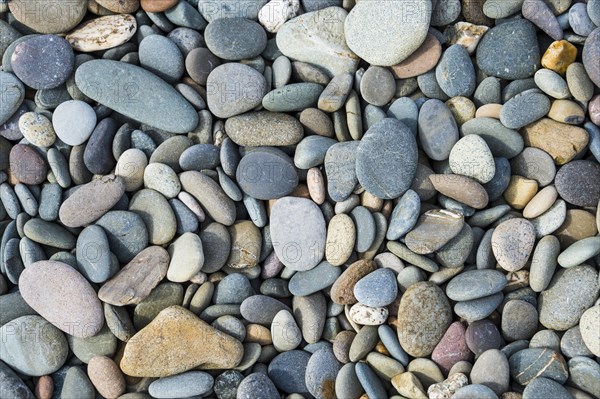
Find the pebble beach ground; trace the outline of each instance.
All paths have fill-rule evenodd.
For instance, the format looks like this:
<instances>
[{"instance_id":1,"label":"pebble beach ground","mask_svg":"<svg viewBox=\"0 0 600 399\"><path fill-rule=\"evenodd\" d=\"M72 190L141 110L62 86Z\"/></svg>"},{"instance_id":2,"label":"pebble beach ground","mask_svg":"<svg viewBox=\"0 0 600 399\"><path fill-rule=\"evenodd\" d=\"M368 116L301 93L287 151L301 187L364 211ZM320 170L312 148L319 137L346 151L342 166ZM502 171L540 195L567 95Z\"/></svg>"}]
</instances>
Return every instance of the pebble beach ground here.
<instances>
[{"instance_id":1,"label":"pebble beach ground","mask_svg":"<svg viewBox=\"0 0 600 399\"><path fill-rule=\"evenodd\" d=\"M600 399L600 0L0 0L0 399Z\"/></svg>"}]
</instances>

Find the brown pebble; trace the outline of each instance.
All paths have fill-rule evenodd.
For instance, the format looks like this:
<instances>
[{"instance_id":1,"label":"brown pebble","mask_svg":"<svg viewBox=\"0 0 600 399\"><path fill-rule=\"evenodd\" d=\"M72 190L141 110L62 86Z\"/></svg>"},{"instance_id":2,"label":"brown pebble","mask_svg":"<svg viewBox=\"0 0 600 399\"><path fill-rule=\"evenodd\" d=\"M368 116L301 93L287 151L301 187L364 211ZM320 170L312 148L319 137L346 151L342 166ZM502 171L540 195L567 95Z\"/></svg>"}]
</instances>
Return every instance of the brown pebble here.
<instances>
[{"instance_id":1,"label":"brown pebble","mask_svg":"<svg viewBox=\"0 0 600 399\"><path fill-rule=\"evenodd\" d=\"M445 195L455 200L463 203L476 209L481 209L487 206L489 199L488 195L483 186L474 180L465 176L450 174L434 174L429 176L429 178L436 190Z\"/></svg>"},{"instance_id":2,"label":"brown pebble","mask_svg":"<svg viewBox=\"0 0 600 399\"><path fill-rule=\"evenodd\" d=\"M353 331L341 331L335 338L333 345L333 352L336 358L341 362L345 364L350 362L349 352L352 343L357 334Z\"/></svg>"},{"instance_id":3,"label":"brown pebble","mask_svg":"<svg viewBox=\"0 0 600 399\"><path fill-rule=\"evenodd\" d=\"M139 9L140 5L140 0L95 0L99 5L115 13L124 14L130 14L135 13ZM161 1L153 1L154 4Z\"/></svg>"},{"instance_id":4,"label":"brown pebble","mask_svg":"<svg viewBox=\"0 0 600 399\"><path fill-rule=\"evenodd\" d=\"M598 126L600 126L600 95L596 95L596 96L592 98L588 105L588 110L590 117L591 121Z\"/></svg>"},{"instance_id":5,"label":"brown pebble","mask_svg":"<svg viewBox=\"0 0 600 399\"><path fill-rule=\"evenodd\" d=\"M485 15L483 11L483 5L486 0L462 0L462 12L465 20L471 23L480 25L493 26L494 21Z\"/></svg>"},{"instance_id":6,"label":"brown pebble","mask_svg":"<svg viewBox=\"0 0 600 399\"><path fill-rule=\"evenodd\" d=\"M570 100L555 100L552 104L551 108L548 114L548 117L556 121L573 125L578 125L584 122L585 117L585 113L583 109L575 102Z\"/></svg>"},{"instance_id":7,"label":"brown pebble","mask_svg":"<svg viewBox=\"0 0 600 399\"><path fill-rule=\"evenodd\" d=\"M334 130L333 123L328 115L324 112L315 108L307 108L300 113L299 120L303 126L306 134L319 135L327 137L334 137Z\"/></svg>"},{"instance_id":8,"label":"brown pebble","mask_svg":"<svg viewBox=\"0 0 600 399\"><path fill-rule=\"evenodd\" d=\"M307 185L310 196L313 201L319 205L323 204L325 200L325 184L324 179L322 173L319 168L315 167L309 169L307 173Z\"/></svg>"},{"instance_id":9,"label":"brown pebble","mask_svg":"<svg viewBox=\"0 0 600 399\"><path fill-rule=\"evenodd\" d=\"M534 180L528 179L524 177L516 175L512 175L509 184L503 195L506 202L514 208L519 210L523 209L536 194L538 190L538 183Z\"/></svg>"},{"instance_id":10,"label":"brown pebble","mask_svg":"<svg viewBox=\"0 0 600 399\"><path fill-rule=\"evenodd\" d=\"M475 118L482 118L486 117L498 119L500 118L500 113L502 109L502 104L486 104L477 109L475 116Z\"/></svg>"},{"instance_id":11,"label":"brown pebble","mask_svg":"<svg viewBox=\"0 0 600 399\"><path fill-rule=\"evenodd\" d=\"M36 399L51 399L53 395L54 389L54 385L51 376L46 375L38 378L35 387L34 392Z\"/></svg>"},{"instance_id":12,"label":"brown pebble","mask_svg":"<svg viewBox=\"0 0 600 399\"><path fill-rule=\"evenodd\" d=\"M246 327L246 337L244 342L253 343L251 342L257 343L263 346L272 344L272 338L271 333L269 329L261 325L255 324L248 324Z\"/></svg>"},{"instance_id":13,"label":"brown pebble","mask_svg":"<svg viewBox=\"0 0 600 399\"><path fill-rule=\"evenodd\" d=\"M40 184L45 181L47 173L47 164L40 154L30 146L22 144L17 144L12 147L9 156L9 166L12 177L23 184L32 185Z\"/></svg>"},{"instance_id":14,"label":"brown pebble","mask_svg":"<svg viewBox=\"0 0 600 399\"><path fill-rule=\"evenodd\" d=\"M111 358L104 356L95 356L88 362L88 375L93 385L101 395L108 399L116 399L125 392L126 386L124 377L121 371L115 362Z\"/></svg>"},{"instance_id":15,"label":"brown pebble","mask_svg":"<svg viewBox=\"0 0 600 399\"><path fill-rule=\"evenodd\" d=\"M372 213L379 212L383 205L384 200L377 197L367 191L365 191L360 195L361 199L361 205L368 209Z\"/></svg>"},{"instance_id":16,"label":"brown pebble","mask_svg":"<svg viewBox=\"0 0 600 399\"><path fill-rule=\"evenodd\" d=\"M562 165L570 161L582 151L587 146L589 139L588 132L579 127L557 122L548 118L543 118L527 126L522 129L525 145L542 149L551 155L557 165Z\"/></svg>"},{"instance_id":17,"label":"brown pebble","mask_svg":"<svg viewBox=\"0 0 600 399\"><path fill-rule=\"evenodd\" d=\"M141 6L144 11L156 13L165 11L171 8L177 4L180 0L141 0Z\"/></svg>"},{"instance_id":18,"label":"brown pebble","mask_svg":"<svg viewBox=\"0 0 600 399\"><path fill-rule=\"evenodd\" d=\"M560 74L565 74L569 65L576 61L577 53L577 48L566 40L552 42L544 54L541 61L543 67L554 71Z\"/></svg>"},{"instance_id":19,"label":"brown pebble","mask_svg":"<svg viewBox=\"0 0 600 399\"><path fill-rule=\"evenodd\" d=\"M596 219L593 214L585 210L579 209L569 209L566 214L565 220L559 229L553 234L558 238L561 245L561 249L565 249L577 241L581 240L588 237L594 237L597 233Z\"/></svg>"},{"instance_id":20,"label":"brown pebble","mask_svg":"<svg viewBox=\"0 0 600 399\"><path fill-rule=\"evenodd\" d=\"M433 69L439 60L442 52L441 44L432 34L428 34L422 45L409 57L401 63L391 67L390 69L395 79L403 79L421 75Z\"/></svg>"}]
</instances>

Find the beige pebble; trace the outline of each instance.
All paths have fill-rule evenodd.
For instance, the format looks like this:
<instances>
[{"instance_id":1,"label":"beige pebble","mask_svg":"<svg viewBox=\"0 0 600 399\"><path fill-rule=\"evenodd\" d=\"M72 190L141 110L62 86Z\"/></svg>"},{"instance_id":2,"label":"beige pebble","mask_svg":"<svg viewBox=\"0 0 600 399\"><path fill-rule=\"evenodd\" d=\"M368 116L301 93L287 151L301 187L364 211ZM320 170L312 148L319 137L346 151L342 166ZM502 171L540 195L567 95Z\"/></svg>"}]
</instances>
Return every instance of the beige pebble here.
<instances>
[{"instance_id":1,"label":"beige pebble","mask_svg":"<svg viewBox=\"0 0 600 399\"><path fill-rule=\"evenodd\" d=\"M366 191L365 191L360 195L361 199L361 205L368 209L372 213L378 212L381 210L384 203L384 200L376 197L372 194Z\"/></svg>"},{"instance_id":2,"label":"beige pebble","mask_svg":"<svg viewBox=\"0 0 600 399\"><path fill-rule=\"evenodd\" d=\"M526 146L536 147L545 151L551 155L557 165L562 165L570 161L583 150L587 146L589 139L589 134L582 128L558 122L548 118L543 118L538 121L524 127L521 131Z\"/></svg>"},{"instance_id":3,"label":"beige pebble","mask_svg":"<svg viewBox=\"0 0 600 399\"><path fill-rule=\"evenodd\" d=\"M351 320L356 323L360 325L379 325L383 324L387 320L389 313L388 309L384 307L372 307L365 305L361 303L356 303L350 308L349 315Z\"/></svg>"},{"instance_id":4,"label":"beige pebble","mask_svg":"<svg viewBox=\"0 0 600 399\"><path fill-rule=\"evenodd\" d=\"M422 45L410 56L401 63L391 67L390 69L396 80L397 79L404 79L419 76L433 69L437 64L441 56L442 50L441 44L434 35L428 34Z\"/></svg>"},{"instance_id":5,"label":"beige pebble","mask_svg":"<svg viewBox=\"0 0 600 399\"><path fill-rule=\"evenodd\" d=\"M250 342L257 343L263 346L272 344L272 338L271 333L269 329L261 325L255 324L248 324L246 327L246 337L244 342Z\"/></svg>"},{"instance_id":6,"label":"beige pebble","mask_svg":"<svg viewBox=\"0 0 600 399\"><path fill-rule=\"evenodd\" d=\"M144 187L155 190L162 194L168 199L176 197L181 190L181 185L178 177L174 170L166 164L158 163L151 163L145 167L143 179L144 179Z\"/></svg>"},{"instance_id":7,"label":"beige pebble","mask_svg":"<svg viewBox=\"0 0 600 399\"><path fill-rule=\"evenodd\" d=\"M124 14L130 14L134 13L139 9L140 5L140 0L95 0L98 4L107 9L115 13Z\"/></svg>"},{"instance_id":8,"label":"beige pebble","mask_svg":"<svg viewBox=\"0 0 600 399\"><path fill-rule=\"evenodd\" d=\"M562 249L565 249L577 241L594 236L599 232L596 225L596 217L591 213L582 209L569 209L566 214L565 220L558 230L554 234L559 239Z\"/></svg>"},{"instance_id":9,"label":"beige pebble","mask_svg":"<svg viewBox=\"0 0 600 399\"><path fill-rule=\"evenodd\" d=\"M325 201L325 185L322 173L319 168L314 167L309 169L307 173L307 184L310 196L314 202L320 205Z\"/></svg>"},{"instance_id":10,"label":"beige pebble","mask_svg":"<svg viewBox=\"0 0 600 399\"><path fill-rule=\"evenodd\" d=\"M101 17L85 22L72 32L66 36L66 40L70 43L74 50L82 52L90 52L106 50L116 47L129 41L135 34L137 30L137 23L134 16L127 14L120 14Z\"/></svg>"},{"instance_id":11,"label":"beige pebble","mask_svg":"<svg viewBox=\"0 0 600 399\"><path fill-rule=\"evenodd\" d=\"M111 358L104 356L95 356L88 362L88 375L93 385L101 395L108 399L115 399L124 393L126 388L124 376L118 366Z\"/></svg>"},{"instance_id":12,"label":"beige pebble","mask_svg":"<svg viewBox=\"0 0 600 399\"><path fill-rule=\"evenodd\" d=\"M339 266L345 263L350 257L354 247L356 235L356 231L354 223L351 217L345 214L338 214L333 217L329 223L326 242L326 253L325 251L326 260L331 264L335 266Z\"/></svg>"},{"instance_id":13,"label":"beige pebble","mask_svg":"<svg viewBox=\"0 0 600 399\"><path fill-rule=\"evenodd\" d=\"M44 115L33 112L26 112L19 119L18 126L25 139L37 147L50 147L56 140L56 134L50 120Z\"/></svg>"},{"instance_id":14,"label":"beige pebble","mask_svg":"<svg viewBox=\"0 0 600 399\"><path fill-rule=\"evenodd\" d=\"M428 399L422 384L416 376L411 372L405 372L396 375L390 380L395 389L403 396L407 398L416 399Z\"/></svg>"},{"instance_id":15,"label":"beige pebble","mask_svg":"<svg viewBox=\"0 0 600 399\"><path fill-rule=\"evenodd\" d=\"M477 109L475 116L477 118L482 118L486 117L498 119L500 118L500 113L502 109L502 104L485 104Z\"/></svg>"},{"instance_id":16,"label":"beige pebble","mask_svg":"<svg viewBox=\"0 0 600 399\"><path fill-rule=\"evenodd\" d=\"M450 99L446 103L453 115L456 121L459 126L470 120L474 118L476 114L476 107L474 103L469 99L461 96L457 96Z\"/></svg>"},{"instance_id":17,"label":"beige pebble","mask_svg":"<svg viewBox=\"0 0 600 399\"><path fill-rule=\"evenodd\" d=\"M544 188L537 193L529 202L523 210L523 217L530 219L539 216L548 210L554 203L558 196L558 194L554 186L551 185Z\"/></svg>"},{"instance_id":18,"label":"beige pebble","mask_svg":"<svg viewBox=\"0 0 600 399\"><path fill-rule=\"evenodd\" d=\"M185 191L181 191L178 196L178 199L188 207L196 216L200 222L204 221L206 217L204 212L202 208L196 199L191 195Z\"/></svg>"},{"instance_id":19,"label":"beige pebble","mask_svg":"<svg viewBox=\"0 0 600 399\"><path fill-rule=\"evenodd\" d=\"M122 177L125 185L125 191L130 192L135 191L144 185L144 172L147 165L147 158L143 151L133 148L127 150L121 154L116 166L115 175Z\"/></svg>"},{"instance_id":20,"label":"beige pebble","mask_svg":"<svg viewBox=\"0 0 600 399\"><path fill-rule=\"evenodd\" d=\"M507 202L510 205L514 208L520 210L524 208L536 194L538 190L538 184L535 180L527 179L521 176L513 175L507 188L504 193L504 198Z\"/></svg>"},{"instance_id":21,"label":"beige pebble","mask_svg":"<svg viewBox=\"0 0 600 399\"><path fill-rule=\"evenodd\" d=\"M568 100L555 100L552 104L551 108L548 114L548 117L556 121L573 125L578 125L584 122L585 116L585 112L576 102Z\"/></svg>"},{"instance_id":22,"label":"beige pebble","mask_svg":"<svg viewBox=\"0 0 600 399\"><path fill-rule=\"evenodd\" d=\"M51 376L46 375L38 378L35 387L34 392L36 399L51 399L53 395L54 389L54 385Z\"/></svg>"},{"instance_id":23,"label":"beige pebble","mask_svg":"<svg viewBox=\"0 0 600 399\"><path fill-rule=\"evenodd\" d=\"M458 44L466 48L469 54L473 54L475 51L482 37L489 29L489 27L482 25L477 25L467 22L459 22L454 25L451 25L444 33L446 37L446 44L451 45Z\"/></svg>"}]
</instances>

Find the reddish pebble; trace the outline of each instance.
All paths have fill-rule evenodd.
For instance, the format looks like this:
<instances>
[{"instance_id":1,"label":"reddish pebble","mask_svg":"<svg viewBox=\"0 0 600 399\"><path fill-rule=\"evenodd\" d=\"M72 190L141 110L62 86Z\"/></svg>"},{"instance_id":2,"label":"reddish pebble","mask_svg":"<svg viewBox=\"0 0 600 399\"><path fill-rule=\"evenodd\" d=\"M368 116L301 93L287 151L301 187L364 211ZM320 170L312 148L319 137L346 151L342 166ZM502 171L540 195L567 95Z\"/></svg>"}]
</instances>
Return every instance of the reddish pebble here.
<instances>
[{"instance_id":1,"label":"reddish pebble","mask_svg":"<svg viewBox=\"0 0 600 399\"><path fill-rule=\"evenodd\" d=\"M27 145L21 144L16 144L11 149L9 157L9 165L11 174L15 179L24 184L31 185L39 184L45 181L47 174L47 166L45 161L40 154L37 153L35 149Z\"/></svg>"},{"instance_id":2,"label":"reddish pebble","mask_svg":"<svg viewBox=\"0 0 600 399\"><path fill-rule=\"evenodd\" d=\"M88 362L88 375L93 385L102 396L108 399L116 399L126 391L126 385L124 377L119 367L111 358L104 356L95 356Z\"/></svg>"},{"instance_id":3,"label":"reddish pebble","mask_svg":"<svg viewBox=\"0 0 600 399\"><path fill-rule=\"evenodd\" d=\"M53 381L51 377L47 375L39 377L37 381L35 387L34 392L36 399L51 399L53 395L54 389Z\"/></svg>"},{"instance_id":4,"label":"reddish pebble","mask_svg":"<svg viewBox=\"0 0 600 399\"><path fill-rule=\"evenodd\" d=\"M473 355L466 343L466 328L462 323L457 321L451 324L438 344L435 348L432 354L432 359L440 368L446 375L454 365L461 361L471 361Z\"/></svg>"},{"instance_id":5,"label":"reddish pebble","mask_svg":"<svg viewBox=\"0 0 600 399\"><path fill-rule=\"evenodd\" d=\"M591 121L598 126L600 126L600 95L596 95L596 96L592 98L588 105L589 113Z\"/></svg>"}]
</instances>

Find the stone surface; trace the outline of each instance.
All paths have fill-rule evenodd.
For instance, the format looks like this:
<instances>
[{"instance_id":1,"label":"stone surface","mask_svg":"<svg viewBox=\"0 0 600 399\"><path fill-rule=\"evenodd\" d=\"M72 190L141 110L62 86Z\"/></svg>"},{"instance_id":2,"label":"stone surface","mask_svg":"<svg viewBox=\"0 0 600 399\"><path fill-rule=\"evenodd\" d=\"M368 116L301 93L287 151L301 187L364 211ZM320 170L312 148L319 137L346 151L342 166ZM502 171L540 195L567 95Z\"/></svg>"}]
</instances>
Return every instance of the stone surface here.
<instances>
[{"instance_id":1,"label":"stone surface","mask_svg":"<svg viewBox=\"0 0 600 399\"><path fill-rule=\"evenodd\" d=\"M244 18L222 18L211 21L205 29L204 36L207 46L213 54L224 60L237 60L253 58L259 55L265 49L267 40L266 32L257 22L251 21Z\"/></svg>"},{"instance_id":2,"label":"stone surface","mask_svg":"<svg viewBox=\"0 0 600 399\"><path fill-rule=\"evenodd\" d=\"M214 329L187 310L178 306L172 306L160 312L150 324L140 331L127 343L120 366L124 373L131 376L143 376L164 377L180 373L197 367L203 369L222 369L235 367L242 358L242 346L240 342L224 333Z\"/></svg>"},{"instance_id":3,"label":"stone surface","mask_svg":"<svg viewBox=\"0 0 600 399\"><path fill-rule=\"evenodd\" d=\"M135 34L137 30L137 24L136 20L132 15L124 14L100 17L88 21L80 25L73 31L66 36L66 40L70 43L73 49L83 52L89 52L105 50L113 48L123 44L130 40Z\"/></svg>"},{"instance_id":4,"label":"stone surface","mask_svg":"<svg viewBox=\"0 0 600 399\"><path fill-rule=\"evenodd\" d=\"M555 181L556 188L560 197L572 204L579 206L595 206L600 198L600 166L595 162L583 160L578 160L570 162L559 169L556 176Z\"/></svg>"},{"instance_id":5,"label":"stone surface","mask_svg":"<svg viewBox=\"0 0 600 399\"><path fill-rule=\"evenodd\" d=\"M270 231L275 251L278 257L287 267L297 271L303 271L312 269L321 261L325 253L326 227L322 212L312 201L300 198L285 197L278 200L271 210L271 218Z\"/></svg>"},{"instance_id":6,"label":"stone surface","mask_svg":"<svg viewBox=\"0 0 600 399\"><path fill-rule=\"evenodd\" d=\"M557 165L562 165L571 161L588 143L589 137L586 131L578 127L560 123L547 118L543 118L538 121L524 127L522 131L525 145L538 148L546 152L551 155Z\"/></svg>"},{"instance_id":7,"label":"stone surface","mask_svg":"<svg viewBox=\"0 0 600 399\"><path fill-rule=\"evenodd\" d=\"M406 10L402 4L391 2L380 2L376 3L370 2L356 5L348 15L344 25L345 36L349 46L356 54L369 63L374 65L389 66L395 65L403 61L418 49L425 40L432 11L432 4L427 1L422 3L410 18L406 18ZM398 20L404 20L405 24L394 24Z\"/></svg>"},{"instance_id":8,"label":"stone surface","mask_svg":"<svg viewBox=\"0 0 600 399\"><path fill-rule=\"evenodd\" d=\"M134 65L110 60L93 60L81 65L76 71L75 80L79 89L90 98L116 111L142 123L164 130L175 133L186 133L193 130L198 125L198 115L192 106L172 87L152 73ZM114 96L115 90L109 90L108 86L121 88Z\"/></svg>"},{"instance_id":9,"label":"stone surface","mask_svg":"<svg viewBox=\"0 0 600 399\"><path fill-rule=\"evenodd\" d=\"M524 267L533 250L535 239L535 233L533 225L525 219L516 218L505 221L496 227L492 236L492 249L495 257L501 267L508 271L517 271Z\"/></svg>"},{"instance_id":10,"label":"stone surface","mask_svg":"<svg viewBox=\"0 0 600 399\"><path fill-rule=\"evenodd\" d=\"M356 169L358 180L365 189L377 197L384 199L395 198L402 194L409 188L416 170L416 142L410 130L402 123L394 119L388 118L376 124L369 129L358 146L356 160ZM385 151L382 155L381 151Z\"/></svg>"},{"instance_id":11,"label":"stone surface","mask_svg":"<svg viewBox=\"0 0 600 399\"><path fill-rule=\"evenodd\" d=\"M247 194L254 198L262 200L278 199L289 194L295 189L298 184L298 176L291 159L286 154L279 150L274 148L257 148L244 156L239 163L237 168L236 175L237 181L241 189Z\"/></svg>"},{"instance_id":12,"label":"stone surface","mask_svg":"<svg viewBox=\"0 0 600 399\"><path fill-rule=\"evenodd\" d=\"M83 19L87 9L87 2L80 0L64 4L63 3L57 4L49 0L37 0L33 3L25 0L18 0L9 3L10 12L15 16L16 20L22 23L26 26L40 33L60 33L69 31L77 25ZM61 16L61 18L53 17L45 17L46 13L50 16ZM32 7L35 11L31 12Z\"/></svg>"},{"instance_id":13,"label":"stone surface","mask_svg":"<svg viewBox=\"0 0 600 399\"><path fill-rule=\"evenodd\" d=\"M276 38L278 47L282 53L291 59L313 64L325 70L331 77L345 73L354 73L358 64L358 56L347 46L344 31L344 26L348 13L340 7L331 7L320 10L308 12L287 22L278 30Z\"/></svg>"},{"instance_id":14,"label":"stone surface","mask_svg":"<svg viewBox=\"0 0 600 399\"><path fill-rule=\"evenodd\" d=\"M282 113L260 112L255 112L228 118L226 122L225 127L229 137L237 144L241 146L284 146L296 144L303 138L303 129L300 123L294 118L288 115Z\"/></svg>"},{"instance_id":15,"label":"stone surface","mask_svg":"<svg viewBox=\"0 0 600 399\"><path fill-rule=\"evenodd\" d=\"M440 249L459 233L463 227L464 217L458 212L446 210L431 210L422 215L413 229L405 236L405 245L412 251L418 254L426 254L433 253Z\"/></svg>"},{"instance_id":16,"label":"stone surface","mask_svg":"<svg viewBox=\"0 0 600 399\"><path fill-rule=\"evenodd\" d=\"M403 295L398 310L398 319L399 323L398 334L400 343L405 351L412 356L418 357L430 355L451 323L451 308L443 292L431 282L420 282L411 286Z\"/></svg>"},{"instance_id":17,"label":"stone surface","mask_svg":"<svg viewBox=\"0 0 600 399\"><path fill-rule=\"evenodd\" d=\"M53 261L40 261L28 266L19 277L19 287L24 300L38 313L61 330L75 336L85 338L95 335L101 329L103 322L103 314L102 307L94 290L84 277L70 266L64 263ZM70 285L63 285L64 281L70 281Z\"/></svg>"}]
</instances>

